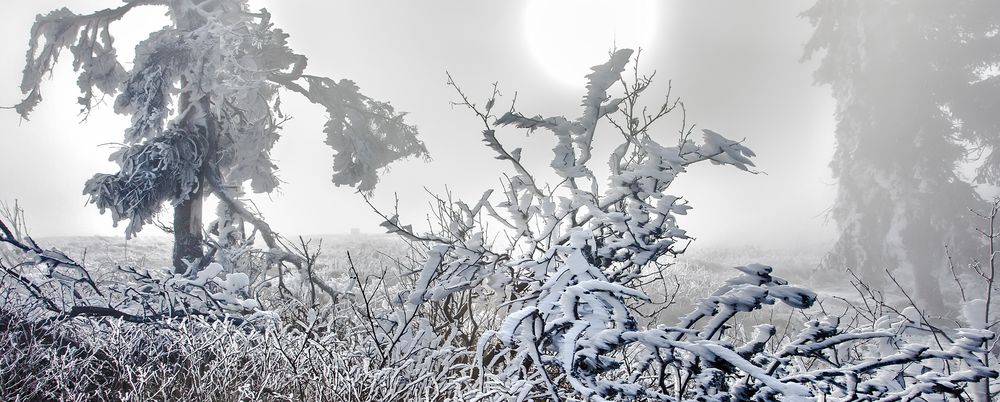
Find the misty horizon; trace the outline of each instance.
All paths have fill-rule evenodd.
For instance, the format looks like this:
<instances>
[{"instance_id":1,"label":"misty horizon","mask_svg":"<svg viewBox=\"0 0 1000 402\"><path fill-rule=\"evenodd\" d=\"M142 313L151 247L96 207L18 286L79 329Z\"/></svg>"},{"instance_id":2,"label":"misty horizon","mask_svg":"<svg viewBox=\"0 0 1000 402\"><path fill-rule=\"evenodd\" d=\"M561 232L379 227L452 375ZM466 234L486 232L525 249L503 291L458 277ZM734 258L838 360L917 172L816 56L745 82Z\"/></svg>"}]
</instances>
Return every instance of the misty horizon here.
<instances>
[{"instance_id":1,"label":"misty horizon","mask_svg":"<svg viewBox=\"0 0 1000 402\"><path fill-rule=\"evenodd\" d=\"M657 75L650 97L665 93L670 79L674 95L686 101L689 121L743 141L758 153L758 169L766 174L750 175L713 167L698 167L675 184L676 192L689 200L694 209L680 220L699 243L774 246L832 242L836 230L824 215L833 203L834 183L827 165L832 154L833 104L826 87L813 85L814 62L799 63L810 29L808 21L797 16L811 4L810 0L742 5L717 1L679 5L637 0L635 7L649 7L643 29L630 37L605 28L606 44L593 44L573 62L551 67L530 42L561 39L555 32L527 29L536 11L513 3L455 5L437 2L403 6L372 3L347 4L348 11L356 17L332 27L315 18L325 12L293 2L257 5L251 0L251 9L266 5L295 46L310 55L310 68L335 77L351 77L365 92L389 101L417 125L432 160L409 159L392 165L382 177L373 202L383 207L392 206L394 194L399 195L401 212L419 225L429 201L423 188L438 192L448 188L462 198L476 198L491 185L472 178L490 176L501 167L480 144L477 123L448 103L457 98L445 82L447 70L470 95L485 96L495 81L504 96L518 92L518 109L550 115L569 114L584 92L584 76L590 66L600 64L611 47L643 47L639 68ZM79 191L92 173L114 171L114 164L104 161L126 126L128 119L113 114L109 104L96 106L82 125L64 112L77 109L72 73L62 64L45 84L46 99L26 122L12 112L0 114L0 122L9 128L4 138L12 146L27 149L48 149L60 161L25 177L4 177L4 200L18 199L25 206L32 233L41 236L122 235L107 215L100 215ZM323 123L310 106L289 97L284 108L291 118L273 152L283 182L276 194L253 196L265 217L279 224L277 229L286 235L340 233L355 227L377 233L380 220L351 189L330 184L329 150L315 146ZM167 22L158 11L139 8L114 31L120 54L125 60L152 20ZM6 52L23 54L25 33L35 13L56 7L58 0L13 6ZM364 31L363 25L379 19L405 35L360 42L338 32ZM17 103L20 65L9 62L2 73L9 85L0 105ZM575 18L583 19L563 39L586 34L588 25L607 25L601 18L628 18L582 11ZM704 32L700 27L707 23L729 25L737 35ZM31 152L9 155L10 164L36 166ZM409 7L431 10L432 20L407 18ZM552 140L536 132L525 143L547 148ZM476 42L451 32L478 31ZM543 156L528 162L539 168L547 163ZM331 43L310 41L311 36L333 38ZM334 215L332 205L352 212ZM325 46L336 46L341 52L324 52ZM676 134L665 131L660 138L666 141ZM755 228L751 233L727 228ZM367 55L343 59L340 54ZM157 231L151 226L139 236ZM790 194L787 183L797 183ZM454 172L465 173L445 181ZM170 222L168 211L160 219Z\"/></svg>"}]
</instances>

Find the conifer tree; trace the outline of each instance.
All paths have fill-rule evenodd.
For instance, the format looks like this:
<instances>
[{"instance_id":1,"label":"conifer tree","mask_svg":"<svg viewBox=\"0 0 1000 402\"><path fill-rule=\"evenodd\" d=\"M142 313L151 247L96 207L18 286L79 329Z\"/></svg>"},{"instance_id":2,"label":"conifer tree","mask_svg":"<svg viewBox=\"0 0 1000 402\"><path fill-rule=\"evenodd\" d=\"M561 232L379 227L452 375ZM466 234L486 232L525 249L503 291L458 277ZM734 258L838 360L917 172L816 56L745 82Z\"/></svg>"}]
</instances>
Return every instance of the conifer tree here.
<instances>
[{"instance_id":1,"label":"conifer tree","mask_svg":"<svg viewBox=\"0 0 1000 402\"><path fill-rule=\"evenodd\" d=\"M329 119L325 127L326 143L334 149L333 182L369 193L378 182L378 172L394 160L427 154L413 127L391 105L363 96L354 82L305 74L307 59L288 48L286 32L274 27L266 10L251 13L245 0L125 0L122 6L80 16L64 8L39 16L32 27L21 89L27 96L15 109L24 119L42 99L41 85L64 49L71 53L73 68L78 74L82 112L89 113L98 94L115 95L114 111L131 117L131 125L124 133L123 147L111 156L121 168L114 174L97 174L86 183L84 191L102 212L110 211L115 224L128 219L125 234L130 238L151 222L164 203L169 203L174 213L174 268L181 273L188 269L188 264L202 260L202 201L210 192L225 197L240 197L247 182L253 192L270 192L278 186L277 168L268 154L279 137L283 117L280 94L292 92L324 107ZM111 26L140 5L164 7L171 23L137 45L132 69L126 70L117 56ZM222 204L218 225L239 225L246 217Z\"/></svg>"},{"instance_id":2,"label":"conifer tree","mask_svg":"<svg viewBox=\"0 0 1000 402\"><path fill-rule=\"evenodd\" d=\"M984 72L997 65L997 52L988 55L986 46L997 41L998 5L988 0L946 2L932 1L908 1L820 0L805 14L817 28L806 48L806 58L823 51L816 78L819 83L831 85L837 104L836 151L831 166L838 181L838 195L831 215L840 228L840 237L825 261L828 266L858 269L869 281L880 282L886 269L899 268L912 273L918 296L933 309L943 308L939 282L948 266L946 247L966 257L977 243L969 210L983 205L973 186L956 170L957 164L967 158L969 142L983 145L988 157L980 172L980 180L996 182L999 153L991 151L998 143L995 78L991 89L984 89ZM990 114L981 113L985 108L995 111ZM970 141L958 141L961 134Z\"/></svg>"}]
</instances>

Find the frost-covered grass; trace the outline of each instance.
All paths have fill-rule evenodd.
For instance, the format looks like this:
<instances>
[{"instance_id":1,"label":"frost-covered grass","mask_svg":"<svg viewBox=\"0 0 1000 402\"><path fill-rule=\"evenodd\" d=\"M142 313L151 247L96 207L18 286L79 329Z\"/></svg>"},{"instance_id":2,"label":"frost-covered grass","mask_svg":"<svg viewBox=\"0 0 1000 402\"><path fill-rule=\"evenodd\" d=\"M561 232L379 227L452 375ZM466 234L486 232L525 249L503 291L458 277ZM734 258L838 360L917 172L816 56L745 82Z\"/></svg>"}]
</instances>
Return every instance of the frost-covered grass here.
<instances>
[{"instance_id":1,"label":"frost-covered grass","mask_svg":"<svg viewBox=\"0 0 1000 402\"><path fill-rule=\"evenodd\" d=\"M321 400L370 401L436 399L474 393L460 373L472 352L448 348L416 354L418 364L386 365L377 360L367 333L361 329L355 297L348 295L337 301L320 295L315 305L303 305L299 300L308 300L309 287L290 272L284 281L285 291L297 293L301 298L282 296L277 292L259 288L248 301L263 303L272 318L249 322L245 316L192 315L149 322L134 322L113 317L50 313L40 301L25 294L16 279L6 274L0 278L0 400L201 400L224 401L267 400ZM127 250L123 238L63 237L37 240L69 256L89 255L88 273L98 283L111 282L99 288L109 295L123 281L120 265L134 271L171 272L169 243L158 238L128 241ZM321 236L310 244L323 247L316 273L340 290L351 286L347 254L350 250L354 265L363 277L395 264L407 255L401 241L385 236ZM221 267L214 263L190 280L172 281L175 290L194 284L186 293L205 287L213 300L224 301L224 292L238 296L247 285L246 275L217 272ZM0 244L0 259L7 268L21 257L11 248ZM99 298L78 303L101 307ZM188 304L201 299L176 299Z\"/></svg>"},{"instance_id":2,"label":"frost-covered grass","mask_svg":"<svg viewBox=\"0 0 1000 402\"><path fill-rule=\"evenodd\" d=\"M400 366L378 368L366 354L363 340L351 328L338 328L334 321L319 324L305 315L295 317L291 314L278 324L251 330L223 322L211 322L197 318L161 322L157 325L134 324L112 319L99 320L76 319L39 322L23 315L23 306L5 302L0 312L0 400L120 400L128 401L169 400L243 401L322 400L363 401L414 400L459 394L466 386L454 372L454 359L463 355L444 350L426 360L426 367Z\"/></svg>"},{"instance_id":3,"label":"frost-covered grass","mask_svg":"<svg viewBox=\"0 0 1000 402\"><path fill-rule=\"evenodd\" d=\"M1 226L0 238L12 255L2 259L6 349L0 372L7 393L28 398L72 398L89 393L108 399L173 399L186 395L195 399L502 400L609 400L806 401L829 396L836 400L988 399L998 391L995 333L989 329L990 303L971 300L954 325L941 326L913 303L902 305L863 283L829 280L832 270L815 270L820 254L813 251L708 248L698 252L686 247L690 236L676 222L691 206L667 190L688 165L713 163L751 171L754 154L747 146L704 128L699 139L683 118L677 142L654 138L653 122L684 105L669 96L660 106L649 110L638 99L653 81L635 69L630 80L621 77L634 52L621 48L606 63L592 68L580 117L525 115L512 108L498 117L490 114L499 92L497 88L481 109L449 78L461 101L484 126L483 139L493 156L512 165L499 184L473 203L435 194L427 231L414 231L400 216L371 207L386 220L381 225L398 238L332 238L322 242L280 238L239 200L218 194L243 221L231 220L203 245L213 260L180 265L177 272L135 253L85 267L63 251L46 248ZM511 146L496 131L504 126L547 132L556 138L550 172L564 179L548 183L521 163L522 148ZM592 158L594 134L612 127L622 142L611 154ZM834 309L815 291L842 294L853 287L857 292ZM607 162L609 177L596 177L593 161ZM620 83L619 99L608 90ZM986 288L991 295L993 264ZM103 244L108 253L122 252Z\"/></svg>"},{"instance_id":4,"label":"frost-covered grass","mask_svg":"<svg viewBox=\"0 0 1000 402\"><path fill-rule=\"evenodd\" d=\"M87 400L337 400L492 399L513 397L528 388L492 374L476 379L476 350L439 336L407 338L405 358L388 365L367 328L365 306L390 313L399 307L378 303L368 306L355 286L352 296L335 302L325 299L312 307L287 299L275 299L262 293L257 296L279 319L250 327L207 317L162 320L154 324L132 323L112 318L51 318L39 320L37 302L18 293L6 284L0 323L0 399L71 399L86 395ZM812 318L822 316L816 307L804 310L778 305L746 312L726 324L724 343L676 343L677 348L703 345L678 355L732 361L736 369L766 382L773 389L790 395L805 392L799 384L815 380L830 384L839 372L818 370L827 365L803 355L791 360L808 364L782 374L796 380L779 380L767 374L767 360L742 359L761 337L762 327L774 332L774 341L759 345L768 356L799 355L781 343L813 345L845 339L889 336L884 330L908 326L906 317L887 315L882 330L855 323L856 327L845 332L833 329L838 324ZM738 249L691 254L663 271L670 279L662 295L646 290L653 300L667 295L675 303L653 317L640 321L642 327L651 329L689 320L692 310L706 312L704 298L718 292L735 273L724 258L746 258L754 250ZM383 236L323 237L320 271L335 288L349 290L355 277L370 278L397 268L411 257L402 241ZM884 347L883 356L942 373L948 368L922 354L922 345L933 345L934 338L919 333L907 337L908 346L898 350L875 341L843 346L838 357L862 365L873 360L864 356ZM100 247L111 255L121 249L112 238L59 238L46 240L68 254ZM760 258L787 262L792 274L808 275L810 264L792 265L805 259L802 253L790 251ZM141 254L167 252L153 241L140 247L130 241L130 255L137 261L155 261L157 256ZM713 382L723 379L728 366L706 369L716 380L703 377L692 395L711 391ZM638 340L655 344L659 336L656 332L635 332ZM290 278L289 288L306 295L307 287ZM96 264L96 277L116 264ZM929 378L929 385L954 383L943 379ZM515 326L508 331L508 343L518 334ZM371 291L399 287L366 287ZM591 291L615 291L599 286ZM813 336L803 328L818 328ZM504 322L517 322L515 313Z\"/></svg>"}]
</instances>

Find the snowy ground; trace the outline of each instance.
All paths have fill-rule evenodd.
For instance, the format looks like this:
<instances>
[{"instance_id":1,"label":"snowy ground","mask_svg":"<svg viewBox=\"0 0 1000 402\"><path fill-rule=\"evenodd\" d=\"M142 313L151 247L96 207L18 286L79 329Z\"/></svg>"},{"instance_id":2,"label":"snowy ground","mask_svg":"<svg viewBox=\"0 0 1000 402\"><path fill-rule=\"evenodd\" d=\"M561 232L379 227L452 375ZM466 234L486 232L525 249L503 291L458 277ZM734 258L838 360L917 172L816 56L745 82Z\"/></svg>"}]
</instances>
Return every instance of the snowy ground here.
<instances>
[{"instance_id":1,"label":"snowy ground","mask_svg":"<svg viewBox=\"0 0 1000 402\"><path fill-rule=\"evenodd\" d=\"M806 286L823 296L854 297L854 292L844 271L831 272L819 269L819 264L824 252L822 247L816 246L793 249L769 249L753 247L709 247L695 244L670 267L664 272L671 290L679 283L672 315L683 314L686 306L709 294L737 273L732 267L752 263L760 263L774 267L775 274L788 280L792 283ZM405 243L390 235L357 234L353 235L323 235L302 237L312 247L319 247L321 251L319 261L332 282L343 280L348 272L347 252L350 252L356 266L361 272L376 273L387 270L392 278L398 272L396 263L412 256ZM164 236L141 236L128 241L121 237L56 237L41 239L43 243L59 249L71 256L83 258L92 267L123 262L136 263L144 267L169 269L172 239ZM647 292L659 294L656 290L647 288Z\"/></svg>"},{"instance_id":2,"label":"snowy ground","mask_svg":"<svg viewBox=\"0 0 1000 402\"><path fill-rule=\"evenodd\" d=\"M768 330L775 340L761 345L761 349L737 348L745 353L756 353L761 358L796 351L798 347L790 349L786 345L822 345L814 337L822 333L839 333L842 341L848 342L847 334L858 337L859 342L836 346L836 359L843 359L849 368L875 358L888 356L906 361L893 376L913 367L912 373L945 373L943 360L974 362L973 355L948 355L938 361L936 357L922 357L908 353L925 350L938 340L920 332L894 335L902 346L896 347L894 343L873 343L866 340L891 336L882 331L889 328L917 327L915 319L906 314L877 313L881 324L857 321L862 314L845 314L844 304L861 301L849 280L850 276L843 271L818 268L824 253L823 247L802 248L790 250L743 247L703 247L689 248L687 253L663 270L664 282L642 289L654 303L632 304L628 298L606 299L638 308L639 327L628 331L629 336L653 334L673 328L681 328L683 324L672 326L688 317L706 314L699 300L714 293L731 278L739 274L731 267L759 263L773 266L775 275L786 279L793 284L810 288L818 294L820 303L804 310L791 307L805 307L801 304L778 302L778 296L756 300L754 290L756 281L765 278L768 288L780 294L811 294L793 287L769 287L784 284L768 275L753 277L755 268L745 268L741 280L745 287L736 292L726 291L724 295L714 299L716 303L727 303L721 311L742 311L739 315L717 322L722 332L711 331L708 336L695 331L687 337L709 337L690 344L676 340L672 341L687 348L683 354L673 355L675 359L690 359L689 353L698 353L696 361L702 362L713 370L730 366L715 366L721 360L740 368L731 381L741 384L747 383L741 372L767 379L767 385L797 392L806 392L795 379L790 383L773 379L752 362L759 358L739 356L723 345L752 345ZM326 392L342 393L338 389L385 383L387 378L399 381L401 372L419 373L423 370L435 374L413 383L398 385L404 389L415 383L417 388L463 383L462 365L453 363L459 359L471 358L468 349L448 349L450 344L414 343L414 350L445 351L442 359L424 358L396 367L374 369L368 366L377 356L364 336L365 332L353 332L348 328L361 328L367 331L369 326L348 327L343 324L354 325L350 317L361 317L357 322L364 324L369 305L385 307L394 302L363 304L366 308L344 309L344 304L331 304L329 308L297 309L295 304L287 304L281 313L285 322L293 323L260 333L252 331L232 331L207 321L186 321L194 327L175 328L159 333L156 326L125 326L123 320L109 321L119 338L107 338L107 321L74 320L69 328L75 331L71 335L85 340L97 350L124 348L125 352L116 352L113 356L135 356L136 363L131 360L122 362L123 375L108 377L116 381L137 382L133 377L139 378L137 389L143 389L142 384L170 383L186 376L198 379L207 392L220 392L227 397L234 395L233 386L226 382L238 377L239 384L260 383L274 379L271 366L250 364L258 371L246 371L247 366L238 360L218 359L219 363L246 375L242 377L226 374L215 375L217 369L189 370L185 367L200 367L206 356L242 356L243 362L275 361L286 378L299 378L299 388L281 392L298 392L302 400L307 395L320 395ZM320 250L315 272L335 289L352 289L351 285L362 276L386 274L384 284L389 288L398 277L421 265L421 257L404 242L393 235L319 235L294 241L307 244L311 255ZM38 239L41 243L53 247L78 260L85 260L88 267L100 274L123 262L151 269L170 270L171 237L144 236L127 242L121 237L69 237ZM167 365L168 371L153 371L163 377L136 377L146 362L160 358L156 349L134 346L148 344L149 339L164 342L171 348L188 348L181 354L194 363ZM520 318L510 319L523 311L539 311L534 307L520 310L488 325L490 329L497 328L501 342L497 347L512 347ZM56 364L44 360L45 354L11 353L21 360L35 362L43 358L41 367L49 367L57 380L80 364L75 361ZM787 359L798 371L789 378L834 370L816 366L810 351L797 356L805 360ZM984 340L976 337L977 331L953 333L956 345L981 344ZM991 372L982 364L968 363L970 370L979 370L976 378L985 378ZM368 320L374 333L377 322L393 322L394 313L384 316L383 321ZM235 281L230 274L220 288L230 289ZM369 389L357 395L376 395L375 400L380 400L378 390ZM435 339L420 337L408 338L415 342L439 342ZM300 366L299 356L309 356L310 366ZM477 345L479 337L461 344L465 348ZM641 342L652 342L658 340L655 335L639 338ZM878 376L867 372L865 381L880 381ZM655 303L666 300L673 302L662 310ZM849 320L842 329L838 327L842 313ZM699 382L694 392L714 387ZM492 310L477 310L480 317L488 317ZM313 327L321 315L328 324ZM508 380L496 380L497 387L507 387ZM286 281L293 293L297 291L295 281ZM324 386L331 383L336 386L313 390L305 387ZM556 311L580 311L578 307L562 308ZM356 304L358 294L366 298L362 290L351 296ZM233 342L215 342L224 337L232 337ZM350 268L352 263L360 276L354 277ZM716 340L710 338L723 332L725 338ZM284 353L287 348L300 351L292 354ZM635 356L641 356L642 348L635 348ZM299 324L308 326L308 330L301 332ZM922 382L912 386L921 389L925 386ZM465 327L454 326L451 330L460 331ZM890 303L899 306L898 300L894 299ZM946 344L941 349L954 350ZM8 337L19 333L8 331ZM693 359L683 365L695 364ZM469 391L459 387L456 392ZM521 367L523 363L516 363L513 367ZM791 369L780 369L781 374ZM270 383L265 388L278 386ZM95 337L96 331L105 331ZM242 346L254 344L250 349ZM84 363L97 363L84 359ZM470 392L482 392L477 388ZM375 288L368 284L369 291ZM360 285L354 289L365 289ZM971 353L982 353L969 349ZM696 313L689 316L694 308Z\"/></svg>"}]
</instances>

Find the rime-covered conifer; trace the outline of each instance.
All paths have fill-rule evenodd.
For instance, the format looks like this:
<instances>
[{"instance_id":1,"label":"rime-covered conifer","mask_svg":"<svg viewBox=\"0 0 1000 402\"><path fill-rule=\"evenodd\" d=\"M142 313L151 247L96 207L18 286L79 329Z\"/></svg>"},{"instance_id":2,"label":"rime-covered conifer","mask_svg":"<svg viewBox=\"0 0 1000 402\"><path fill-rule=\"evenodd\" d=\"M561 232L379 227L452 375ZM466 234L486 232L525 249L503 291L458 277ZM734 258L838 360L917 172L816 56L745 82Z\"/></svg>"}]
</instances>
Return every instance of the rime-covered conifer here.
<instances>
[{"instance_id":1,"label":"rime-covered conifer","mask_svg":"<svg viewBox=\"0 0 1000 402\"><path fill-rule=\"evenodd\" d=\"M42 99L42 81L52 70L62 50L69 50L82 95L78 98L84 114L90 111L99 95L114 96L114 111L131 117L131 125L124 133L123 147L110 157L121 167L117 173L96 175L86 183L84 191L102 212L109 210L115 223L128 220L124 233L130 238L151 222L165 202L174 209L174 266L177 271L187 270L189 262L202 264L202 201L209 193L239 198L246 183L255 192L270 192L278 186L277 167L269 156L285 118L280 108L282 93L296 93L325 108L329 119L325 127L326 143L334 149L333 182L368 192L377 184L379 170L401 158L427 155L423 144L417 139L416 132L391 105L361 95L355 82L306 74L307 57L293 52L287 45L288 34L272 25L267 10L251 12L245 0L126 0L123 6L80 16L64 8L39 16L32 27L21 89L27 95L15 109L25 119ZM132 10L142 6L162 7L171 21L137 45L132 67L126 70L116 53L111 26ZM223 202L215 230L241 226L246 217Z\"/></svg>"}]
</instances>

